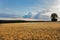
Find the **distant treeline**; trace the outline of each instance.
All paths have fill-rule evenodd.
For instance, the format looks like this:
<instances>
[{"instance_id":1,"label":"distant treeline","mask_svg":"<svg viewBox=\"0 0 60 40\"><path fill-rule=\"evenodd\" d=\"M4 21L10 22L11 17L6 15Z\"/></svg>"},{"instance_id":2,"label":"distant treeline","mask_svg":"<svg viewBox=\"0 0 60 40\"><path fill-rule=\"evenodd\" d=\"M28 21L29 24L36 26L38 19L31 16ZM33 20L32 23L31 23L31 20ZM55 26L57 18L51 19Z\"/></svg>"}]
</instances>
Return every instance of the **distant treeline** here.
<instances>
[{"instance_id":1,"label":"distant treeline","mask_svg":"<svg viewBox=\"0 0 60 40\"><path fill-rule=\"evenodd\" d=\"M0 23L16 23L23 22L27 22L24 20L0 20Z\"/></svg>"},{"instance_id":2,"label":"distant treeline","mask_svg":"<svg viewBox=\"0 0 60 40\"><path fill-rule=\"evenodd\" d=\"M25 21L25 20L0 20L0 23L23 23L23 22L53 22L53 21ZM54 21L55 22L55 21ZM57 21L56 21L57 22Z\"/></svg>"}]
</instances>

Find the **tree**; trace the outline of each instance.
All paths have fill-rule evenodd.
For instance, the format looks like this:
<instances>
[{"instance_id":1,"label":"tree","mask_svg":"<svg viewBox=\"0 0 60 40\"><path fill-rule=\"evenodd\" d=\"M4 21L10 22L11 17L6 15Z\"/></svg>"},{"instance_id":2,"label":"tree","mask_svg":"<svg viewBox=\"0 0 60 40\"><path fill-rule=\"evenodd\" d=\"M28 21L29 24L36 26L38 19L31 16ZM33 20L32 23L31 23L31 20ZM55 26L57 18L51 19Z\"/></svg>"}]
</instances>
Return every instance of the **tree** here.
<instances>
[{"instance_id":1,"label":"tree","mask_svg":"<svg viewBox=\"0 0 60 40\"><path fill-rule=\"evenodd\" d=\"M52 13L51 16L51 21L57 21L58 15L56 13Z\"/></svg>"}]
</instances>

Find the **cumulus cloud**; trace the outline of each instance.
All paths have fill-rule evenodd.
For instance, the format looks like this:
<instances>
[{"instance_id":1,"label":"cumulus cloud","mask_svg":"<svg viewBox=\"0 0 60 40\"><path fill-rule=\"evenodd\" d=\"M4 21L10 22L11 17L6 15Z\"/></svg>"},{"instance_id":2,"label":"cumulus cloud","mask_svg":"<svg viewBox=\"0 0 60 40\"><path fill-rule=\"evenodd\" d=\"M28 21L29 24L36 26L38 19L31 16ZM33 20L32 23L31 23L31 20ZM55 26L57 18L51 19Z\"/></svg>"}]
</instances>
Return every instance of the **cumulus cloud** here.
<instances>
[{"instance_id":1,"label":"cumulus cloud","mask_svg":"<svg viewBox=\"0 0 60 40\"><path fill-rule=\"evenodd\" d=\"M23 16L23 18L32 18L32 13L30 11L28 14Z\"/></svg>"},{"instance_id":2,"label":"cumulus cloud","mask_svg":"<svg viewBox=\"0 0 60 40\"><path fill-rule=\"evenodd\" d=\"M48 10L50 10L50 12L48 12L44 15L50 16L52 12L53 13L56 13L58 16L59 17L58 20L60 20L60 0L54 0L52 4L53 5L49 5Z\"/></svg>"},{"instance_id":3,"label":"cumulus cloud","mask_svg":"<svg viewBox=\"0 0 60 40\"><path fill-rule=\"evenodd\" d=\"M43 0L42 5L39 5L42 3L39 3L35 6L30 8L33 9L32 12L37 12L36 13L37 14L40 12L39 16L36 15L35 18L39 17L37 18L45 16L43 17L46 18L44 17L50 18L51 14L54 13L56 13L60 18L60 0ZM42 0L38 0L40 1ZM34 13L32 13L34 14L36 14ZM33 11L33 10L34 10L35 11Z\"/></svg>"}]
</instances>

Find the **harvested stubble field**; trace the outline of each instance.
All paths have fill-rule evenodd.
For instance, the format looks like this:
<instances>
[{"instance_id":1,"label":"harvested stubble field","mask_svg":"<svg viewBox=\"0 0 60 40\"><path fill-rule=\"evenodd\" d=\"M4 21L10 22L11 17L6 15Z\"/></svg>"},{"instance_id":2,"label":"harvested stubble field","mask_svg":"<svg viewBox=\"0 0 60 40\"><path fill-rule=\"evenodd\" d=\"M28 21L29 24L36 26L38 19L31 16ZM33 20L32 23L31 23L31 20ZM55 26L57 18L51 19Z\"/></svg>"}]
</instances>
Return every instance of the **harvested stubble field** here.
<instances>
[{"instance_id":1,"label":"harvested stubble field","mask_svg":"<svg viewBox=\"0 0 60 40\"><path fill-rule=\"evenodd\" d=\"M0 40L60 40L60 22L29 22L27 23L5 23L7 24L3 23L5 24L0 24Z\"/></svg>"}]
</instances>

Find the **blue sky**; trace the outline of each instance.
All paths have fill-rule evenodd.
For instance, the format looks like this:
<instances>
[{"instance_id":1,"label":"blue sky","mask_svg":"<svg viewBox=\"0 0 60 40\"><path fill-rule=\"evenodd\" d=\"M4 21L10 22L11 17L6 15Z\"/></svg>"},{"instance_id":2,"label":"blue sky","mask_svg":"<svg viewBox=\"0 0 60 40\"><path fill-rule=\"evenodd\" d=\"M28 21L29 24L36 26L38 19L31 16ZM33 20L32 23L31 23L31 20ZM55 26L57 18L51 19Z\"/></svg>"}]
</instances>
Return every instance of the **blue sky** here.
<instances>
[{"instance_id":1,"label":"blue sky","mask_svg":"<svg viewBox=\"0 0 60 40\"><path fill-rule=\"evenodd\" d=\"M39 12L44 12L41 10L45 10L53 7L50 6L53 6L56 2L57 4L56 0L0 0L0 14L12 15L16 15L20 17L22 17L22 16L27 14L28 12L32 12L33 15L38 13ZM7 15L7 17L8 17L8 16Z\"/></svg>"},{"instance_id":2,"label":"blue sky","mask_svg":"<svg viewBox=\"0 0 60 40\"><path fill-rule=\"evenodd\" d=\"M26 14L24 13L31 11L29 10L33 10L29 8L32 7L36 5L36 3L37 5L39 1L37 0L0 0L0 14L2 12L3 13L14 14L21 15Z\"/></svg>"}]
</instances>

